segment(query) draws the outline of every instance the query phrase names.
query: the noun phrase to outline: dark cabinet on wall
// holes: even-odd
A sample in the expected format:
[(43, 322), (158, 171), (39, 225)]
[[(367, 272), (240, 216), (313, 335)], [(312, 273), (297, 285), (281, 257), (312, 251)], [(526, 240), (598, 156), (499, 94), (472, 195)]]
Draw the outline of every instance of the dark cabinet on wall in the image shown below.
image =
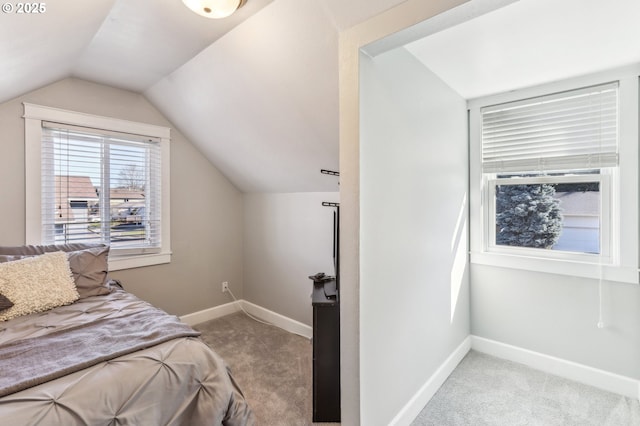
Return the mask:
[(313, 317), (313, 422), (340, 422), (340, 323), (339, 300), (335, 279), (327, 277), (323, 280), (314, 280), (314, 286), (312, 295)]

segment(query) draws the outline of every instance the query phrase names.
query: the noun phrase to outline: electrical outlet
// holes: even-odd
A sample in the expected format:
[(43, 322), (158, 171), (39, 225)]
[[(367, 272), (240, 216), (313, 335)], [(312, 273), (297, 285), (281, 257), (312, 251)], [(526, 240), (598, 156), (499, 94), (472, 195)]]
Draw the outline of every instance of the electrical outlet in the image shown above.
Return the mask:
[(223, 293), (228, 291), (229, 289), (229, 284), (226, 280), (225, 282), (222, 282), (222, 291)]

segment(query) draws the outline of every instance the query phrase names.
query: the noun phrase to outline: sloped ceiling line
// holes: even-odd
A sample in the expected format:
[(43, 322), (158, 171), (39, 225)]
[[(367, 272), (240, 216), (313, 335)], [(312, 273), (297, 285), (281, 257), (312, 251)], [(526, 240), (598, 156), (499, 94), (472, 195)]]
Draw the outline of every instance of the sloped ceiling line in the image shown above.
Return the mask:
[[(242, 192), (289, 192), (334, 191), (338, 188), (320, 175), (319, 169), (338, 169), (338, 33), (406, 0), (250, 0), (235, 14), (224, 20), (209, 20), (191, 12), (178, 0), (57, 0), (41, 15), (0, 14), (0, 103), (67, 77), (72, 76), (144, 94)], [(636, 0), (605, 2), (598, 0), (520, 0), (463, 24), (447, 28), (406, 47), (431, 70), (465, 98), (541, 83), (545, 80), (566, 78), (577, 72), (587, 73), (640, 61), (640, 52), (631, 41), (640, 39), (640, 3)], [(489, 0), (504, 4), (511, 0)], [(478, 4), (488, 0), (471, 0)]]
[(93, 0), (89, 2), (58, 0), (48, 5), (46, 13), (36, 16), (0, 14), (0, 93), (0, 103), (70, 76), (144, 94), (152, 102), (241, 190), (275, 192), (330, 191), (338, 189), (318, 177), (320, 168), (338, 169), (338, 149), (337, 36), (341, 31), (405, 0), (250, 0), (230, 18), (211, 20), (199, 16), (184, 7), (181, 0)]

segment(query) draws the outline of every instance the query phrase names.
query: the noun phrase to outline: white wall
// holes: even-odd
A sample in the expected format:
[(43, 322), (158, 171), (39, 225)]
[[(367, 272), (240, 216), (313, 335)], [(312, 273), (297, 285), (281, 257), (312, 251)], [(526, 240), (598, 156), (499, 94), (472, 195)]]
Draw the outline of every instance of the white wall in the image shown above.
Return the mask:
[[(406, 0), (397, 6), (340, 33), (339, 45), (340, 65), (339, 79), (340, 97), (340, 165), (341, 237), (341, 387), (342, 423), (352, 425), (362, 424), (362, 413), (364, 408), (361, 403), (361, 367), (360, 332), (362, 319), (360, 313), (361, 300), (360, 293), (360, 238), (361, 232), (360, 199), (361, 179), (360, 166), (361, 92), (365, 88), (360, 85), (360, 60), (362, 50), (376, 41), (382, 42), (392, 35), (399, 35), (406, 29), (413, 34), (410, 39), (416, 35), (411, 31), (415, 25), (468, 1), (469, 0), (445, 0), (434, 2), (426, 2), (422, 0)], [(402, 45), (410, 40), (403, 38)]]
[(361, 55), (360, 70), (361, 103), (360, 176), (360, 388), (361, 425), (387, 425), (469, 334), (469, 304), (467, 264), (468, 167), (466, 102), (406, 51), (400, 48), (374, 58)]
[(471, 268), (472, 295), (471, 300), (471, 312), (472, 334), (571, 361), (640, 380), (640, 285), (607, 282), (603, 282), (603, 318), (605, 327), (600, 330), (597, 326), (599, 317), (598, 280), (478, 265), (473, 264)]
[[(338, 202), (339, 196), (338, 192), (317, 192), (313, 193), (244, 194), (244, 264), (243, 269), (244, 299), (262, 307), (311, 326), (312, 322), (312, 310), (310, 296), (313, 284), (307, 277), (321, 271), (328, 275), (334, 275), (333, 257), (333, 208), (321, 206), (323, 201)], [(326, 176), (328, 180), (335, 179), (337, 184), (337, 177)]]

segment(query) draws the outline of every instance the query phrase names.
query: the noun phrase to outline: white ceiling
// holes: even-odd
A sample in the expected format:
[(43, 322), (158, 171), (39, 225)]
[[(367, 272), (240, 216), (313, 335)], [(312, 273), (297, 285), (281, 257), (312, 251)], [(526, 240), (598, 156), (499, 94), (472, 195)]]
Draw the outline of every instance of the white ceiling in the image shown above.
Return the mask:
[(270, 3), (273, 0), (252, 0), (227, 19), (212, 20), (198, 16), (184, 6), (181, 0), (116, 0), (97, 31), (80, 56), (73, 65), (72, 74), (75, 76), (135, 91), (144, 91), (165, 76), (181, 66), (202, 50)]
[[(337, 190), (336, 181), (320, 174), (320, 168), (338, 170), (338, 79), (337, 32), (328, 30), (334, 25), (317, 1), (276, 0), (258, 16), (253, 17), (199, 54), (146, 92), (150, 100), (191, 140), (196, 142), (207, 157), (239, 187), (248, 192), (290, 192), (324, 190)], [(282, 25), (273, 25), (278, 20)]]
[(465, 98), (469, 99), (582, 75), (640, 62), (640, 24), (640, 0), (520, 0), (501, 8), (439, 32), (407, 45), (407, 49), (429, 68)]
[(320, 175), (320, 168), (338, 170), (338, 33), (405, 0), (250, 0), (231, 17), (212, 21), (188, 10), (180, 0), (58, 0), (47, 3), (47, 11), (39, 15), (0, 14), (0, 103), (66, 77), (76, 77), (145, 94), (209, 159), (224, 174), (243, 192), (336, 191), (336, 179)]
[[(336, 191), (336, 180), (318, 173), (321, 168), (338, 170), (338, 33), (406, 0), (251, 0), (235, 14), (224, 20), (208, 20), (186, 9), (180, 0), (58, 0), (47, 3), (47, 12), (40, 15), (0, 14), (0, 103), (63, 78), (72, 76), (142, 93), (243, 192)], [(495, 12), (437, 33), (406, 47), (461, 94), (468, 98), (528, 85), (640, 60), (635, 43), (640, 37), (638, 0), (520, 0)], [(502, 2), (506, 0), (475, 0), (471, 3)]]
[(143, 91), (174, 70), (233, 28), (273, 0), (251, 0), (235, 14), (226, 19), (214, 21), (197, 16), (183, 5), (182, 0), (93, 0), (89, 1), (58, 0), (48, 3), (46, 12), (41, 14), (0, 14), (0, 57), (4, 58), (0, 66), (0, 102), (64, 77), (73, 76), (136, 91)]

